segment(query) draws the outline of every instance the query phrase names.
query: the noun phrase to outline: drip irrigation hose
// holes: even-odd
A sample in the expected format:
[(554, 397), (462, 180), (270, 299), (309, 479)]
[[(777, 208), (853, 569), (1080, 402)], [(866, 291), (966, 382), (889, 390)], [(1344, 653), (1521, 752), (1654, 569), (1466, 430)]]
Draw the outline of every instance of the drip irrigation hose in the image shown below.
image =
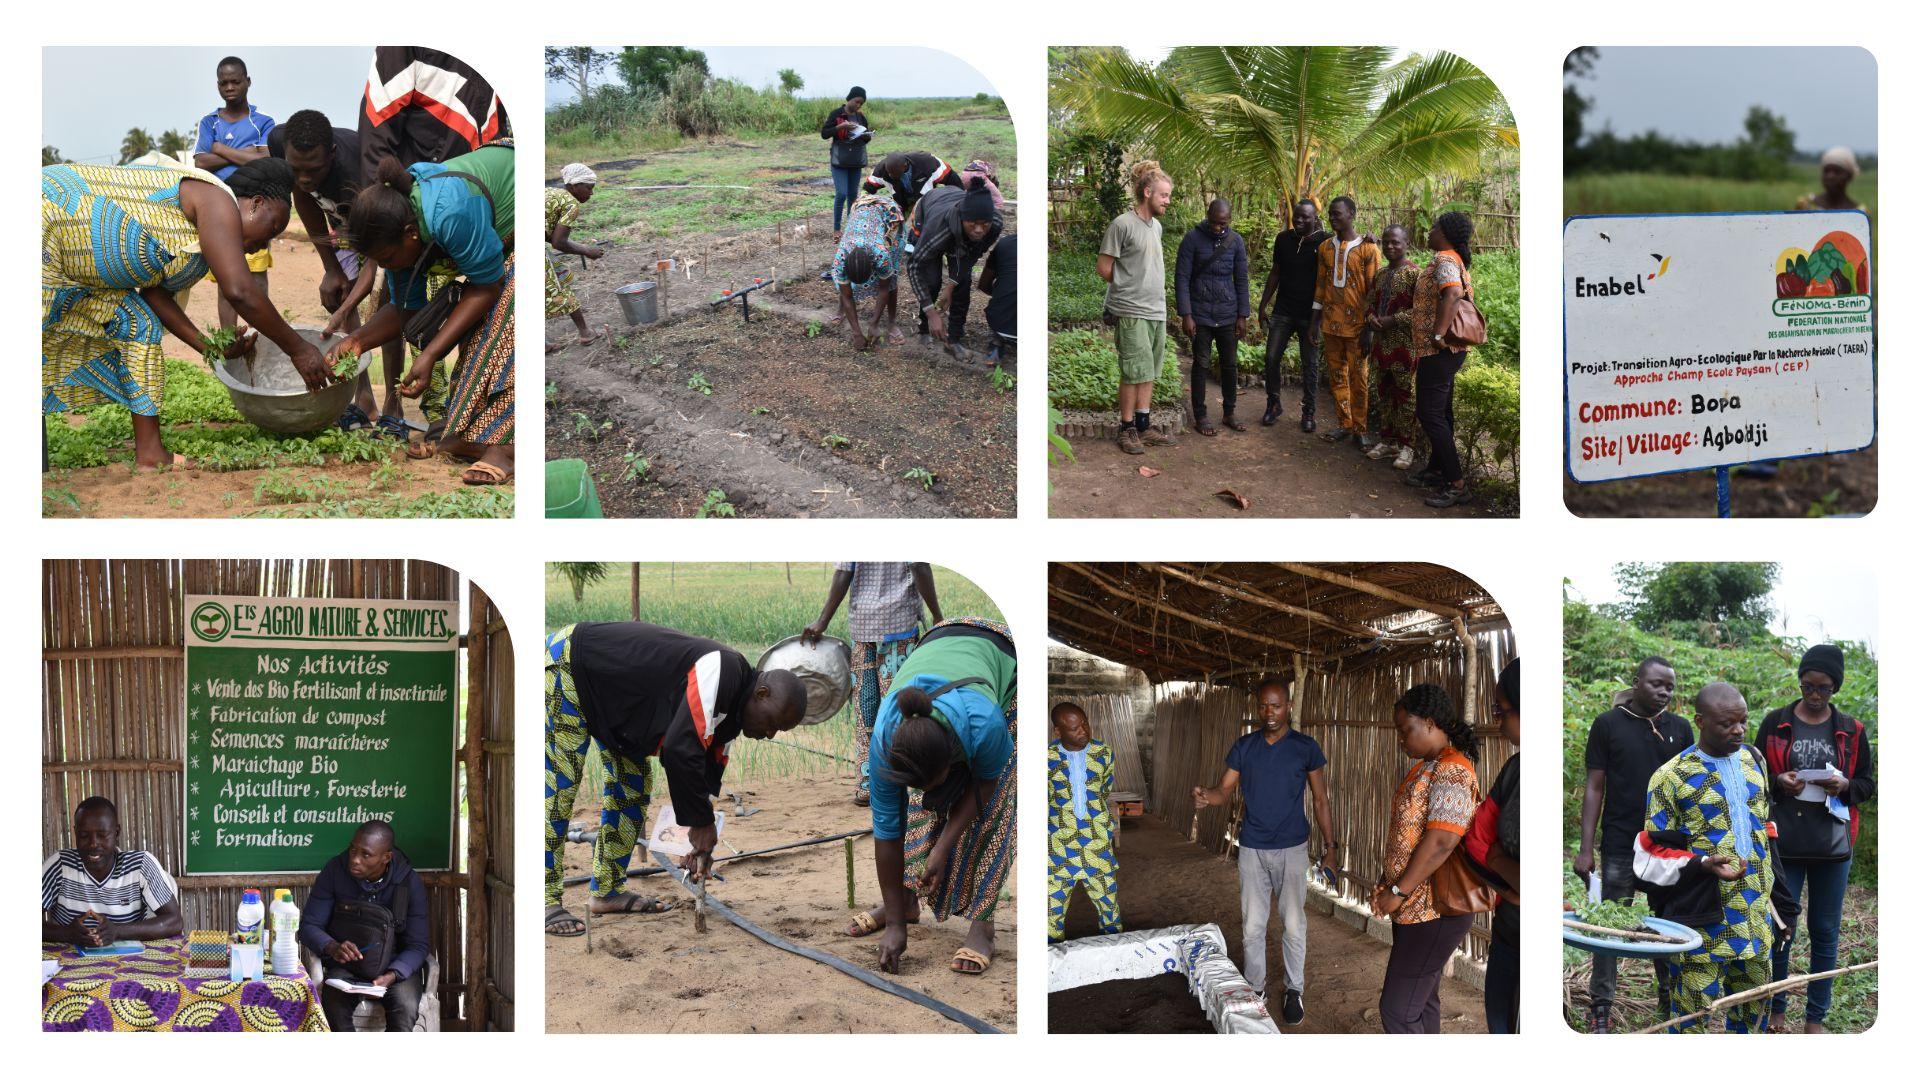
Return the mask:
[[(871, 828), (834, 834), (824, 837), (800, 841), (724, 856), (714, 860), (715, 864), (734, 860), (765, 855), (788, 850), (861, 837), (871, 834)], [(643, 867), (626, 871), (628, 879), (655, 875), (666, 872), (657, 867)], [(564, 887), (589, 883), (593, 879), (591, 874), (561, 879)], [(591, 836), (587, 836), (585, 840), (591, 840)]]
[[(825, 964), (868, 985), (922, 1006), (966, 1027), (973, 1032), (999, 1034), (1004, 1032), (990, 1024), (929, 996), (883, 978), (833, 955), (798, 945), (760, 927), (741, 916), (708, 894), (705, 900), (708, 909), (757, 938), (784, 951)], [(668, 873), (690, 891), (695, 887), (685, 882), (685, 876), (663, 853), (654, 853), (654, 857)]]

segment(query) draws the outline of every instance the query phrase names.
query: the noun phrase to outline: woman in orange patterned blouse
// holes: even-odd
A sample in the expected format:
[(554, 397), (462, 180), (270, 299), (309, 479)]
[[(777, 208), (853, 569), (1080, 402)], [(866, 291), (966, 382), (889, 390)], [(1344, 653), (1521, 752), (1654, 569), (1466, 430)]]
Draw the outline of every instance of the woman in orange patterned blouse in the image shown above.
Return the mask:
[(1429, 879), (1463, 838), (1480, 798), (1474, 765), (1479, 755), (1479, 739), (1441, 686), (1426, 682), (1412, 687), (1395, 703), (1394, 722), (1404, 752), (1416, 762), (1401, 782), (1394, 799), (1384, 870), (1371, 902), (1375, 915), (1393, 920), (1393, 943), (1379, 1002), (1382, 1023), (1386, 1033), (1439, 1033), (1439, 984), (1447, 961), (1467, 935), (1472, 915), (1442, 916), (1433, 905)]

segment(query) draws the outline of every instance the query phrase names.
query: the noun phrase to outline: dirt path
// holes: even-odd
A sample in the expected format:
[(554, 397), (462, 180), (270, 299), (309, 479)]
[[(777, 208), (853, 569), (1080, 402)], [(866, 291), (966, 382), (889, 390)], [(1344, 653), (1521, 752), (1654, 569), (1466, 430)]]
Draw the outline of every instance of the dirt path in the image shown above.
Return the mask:
[[(964, 1032), (964, 1027), (810, 960), (774, 949), (714, 915), (707, 935), (694, 933), (691, 910), (683, 908), (663, 915), (596, 918), (590, 954), (581, 938), (545, 937), (548, 1032)], [(794, 941), (870, 968), (876, 967), (876, 938), (849, 939), (841, 932), (849, 919), (843, 846), (834, 843), (721, 865), (711, 894), (747, 919)], [(1016, 1029), (1014, 895), (1011, 888), (997, 909), (995, 958), (987, 974), (973, 978), (949, 971), (947, 961), (965, 938), (964, 924), (952, 920), (912, 927), (901, 973), (892, 979), (1011, 1032)], [(727, 822), (725, 839), (741, 851), (867, 827), (870, 815), (851, 801), (853, 780), (839, 779), (761, 779), (735, 789), (758, 814)], [(859, 904), (878, 904), (870, 840), (855, 843), (855, 884)], [(633, 883), (642, 895), (682, 898), (685, 890), (658, 874)], [(569, 844), (565, 863), (570, 876), (590, 872), (591, 844)], [(583, 912), (588, 890), (584, 885), (567, 889), (566, 904), (575, 913)], [(583, 806), (573, 824), (596, 825), (598, 813)]]
[[(1869, 513), (1878, 502), (1877, 442), (1861, 452), (1780, 462), (1778, 478), (1768, 480), (1748, 478), (1735, 471), (1732, 482), (1733, 515), (1737, 517), (1787, 518)], [(1580, 517), (1714, 517), (1716, 510), (1716, 482), (1711, 470), (1582, 486), (1563, 476), (1563, 494), (1568, 510)]]
[[(1341, 518), (1455, 518), (1487, 515), (1486, 507), (1475, 504), (1449, 511), (1424, 506), (1425, 491), (1408, 487), (1389, 461), (1370, 461), (1350, 443), (1332, 444), (1299, 429), (1296, 399), (1286, 400), (1287, 415), (1269, 429), (1257, 423), (1265, 402), (1256, 388), (1241, 397), (1248, 431), (1238, 433), (1221, 426), (1219, 436), (1209, 438), (1190, 430), (1180, 433), (1178, 448), (1151, 448), (1141, 456), (1123, 454), (1111, 438), (1073, 440), (1074, 461), (1049, 465), (1051, 517), (1143, 517), (1166, 518), (1264, 517)], [(1230, 488), (1251, 502), (1248, 510), (1238, 510), (1214, 493)], [(1161, 471), (1150, 479), (1138, 473), (1142, 465)]]
[[(1169, 829), (1155, 817), (1124, 819), (1119, 847), (1119, 895), (1123, 925), (1128, 931), (1210, 921), (1221, 928), (1231, 956), (1244, 970), (1237, 870), (1233, 862), (1218, 858)], [(1309, 910), (1304, 1023), (1280, 1029), (1285, 1033), (1379, 1033), (1378, 1003), (1389, 947), (1343, 924)], [(1212, 1031), (1178, 975), (1149, 980), (1108, 982), (1048, 996), (1050, 1033)], [(1451, 978), (1442, 983), (1442, 1026), (1445, 1033), (1485, 1033), (1484, 1014), (1480, 992)], [(1096, 933), (1097, 926), (1090, 902), (1077, 891), (1068, 912), (1066, 934), (1070, 938)], [(1267, 967), (1275, 996), (1282, 985), (1281, 933), (1277, 920), (1269, 922)]]

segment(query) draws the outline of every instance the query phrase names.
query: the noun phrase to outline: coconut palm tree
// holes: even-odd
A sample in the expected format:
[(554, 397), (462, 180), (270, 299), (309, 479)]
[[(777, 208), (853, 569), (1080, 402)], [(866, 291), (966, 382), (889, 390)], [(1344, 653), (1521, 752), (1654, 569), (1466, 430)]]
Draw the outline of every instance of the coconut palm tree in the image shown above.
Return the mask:
[(604, 562), (558, 562), (551, 565), (569, 582), (576, 603), (582, 602), (585, 587), (604, 579), (611, 573), (611, 564)]
[(154, 147), (153, 137), (143, 128), (135, 127), (130, 129), (123, 138), (120, 150), (119, 164), (126, 164), (152, 151)]
[(161, 152), (171, 156), (175, 156), (190, 148), (191, 144), (185, 134), (177, 129), (170, 129), (162, 134), (157, 144), (157, 149)]
[(1274, 187), (1277, 209), (1305, 197), (1324, 203), (1333, 195), (1352, 190), (1396, 191), (1429, 176), (1472, 174), (1486, 150), (1517, 146), (1517, 129), (1503, 96), (1489, 77), (1462, 57), (1444, 52), (1395, 58), (1385, 47), (1207, 46), (1175, 48), (1163, 62), (1151, 65), (1113, 49), (1088, 52), (1055, 75), (1053, 90), (1078, 125), (1135, 146), (1144, 146), (1174, 173), (1254, 180)]

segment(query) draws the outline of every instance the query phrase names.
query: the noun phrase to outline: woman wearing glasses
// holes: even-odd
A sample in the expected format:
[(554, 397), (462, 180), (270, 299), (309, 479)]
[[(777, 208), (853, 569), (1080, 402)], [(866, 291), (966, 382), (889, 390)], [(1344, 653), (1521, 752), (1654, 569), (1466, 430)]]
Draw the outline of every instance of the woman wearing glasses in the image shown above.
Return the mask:
[[(1838, 646), (1821, 643), (1808, 649), (1798, 665), (1800, 700), (1770, 712), (1760, 726), (1761, 747), (1766, 758), (1775, 801), (1776, 873), (1781, 886), (1798, 901), (1804, 888), (1811, 973), (1836, 968), (1840, 920), (1860, 819), (1860, 806), (1872, 798), (1876, 787), (1870, 736), (1862, 723), (1833, 706), (1833, 698), (1844, 682), (1844, 655)], [(1808, 984), (1804, 1031), (1821, 1034), (1832, 996), (1831, 979)], [(1793, 927), (1788, 925), (1773, 953), (1773, 979), (1787, 978)], [(1783, 992), (1773, 998), (1767, 1030), (1775, 1034), (1787, 1030), (1788, 996)]]

